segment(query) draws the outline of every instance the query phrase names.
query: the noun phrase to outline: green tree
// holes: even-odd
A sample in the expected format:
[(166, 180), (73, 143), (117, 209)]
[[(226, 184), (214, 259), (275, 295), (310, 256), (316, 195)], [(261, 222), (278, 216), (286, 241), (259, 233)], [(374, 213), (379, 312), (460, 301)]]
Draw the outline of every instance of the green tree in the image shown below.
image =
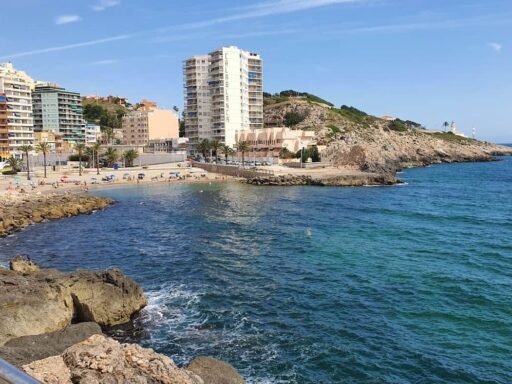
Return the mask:
[(93, 157), (97, 171), (97, 175), (101, 174), (100, 173), (99, 168), (99, 158), (100, 156), (101, 144), (97, 142), (93, 144), (91, 148), (92, 150)]
[(15, 174), (20, 171), (21, 167), (21, 163), (20, 160), (12, 156), (13, 157), (8, 158), (6, 162), (14, 173)]
[(284, 125), (287, 127), (292, 127), (304, 121), (305, 117), (304, 115), (297, 113), (299, 112), (290, 111), (292, 112), (287, 112), (284, 116)]
[(225, 162), (227, 165), (228, 157), (231, 153), (232, 152), (232, 148), (229, 146), (225, 144), (223, 145), (221, 145), (219, 149), (224, 155), (225, 157)]
[(245, 162), (245, 153), (249, 148), (249, 143), (246, 141), (242, 141), (238, 143), (237, 148), (238, 152), (241, 152), (242, 156), (242, 167), (244, 166)]
[(36, 151), (38, 152), (42, 152), (43, 154), (44, 177), (45, 179), (47, 176), (47, 164), (46, 157), (50, 150), (50, 145), (46, 142), (40, 142), (36, 147)]
[(86, 148), (85, 144), (83, 143), (79, 143), (75, 145), (75, 150), (77, 151), (79, 162), (79, 176), (82, 176), (82, 157)]
[(220, 147), (221, 149), (221, 145), (222, 145), (219, 140), (215, 139), (210, 142), (210, 148), (212, 151), (216, 161), (218, 161), (218, 153)]
[(107, 164), (109, 168), (113, 167), (114, 163), (119, 159), (119, 155), (117, 149), (110, 147), (108, 147), (104, 153), (104, 156), (107, 162)]
[(127, 167), (133, 167), (134, 160), (138, 158), (139, 154), (138, 153), (135, 149), (129, 149), (123, 153), (123, 158), (125, 159), (125, 163)]
[(30, 175), (29, 156), (29, 152), (33, 150), (33, 147), (30, 145), (22, 145), (22, 146), (18, 148), (23, 152), (26, 162), (27, 168), (27, 180), (30, 180)]
[(202, 141), (198, 143), (197, 148), (198, 151), (202, 154), (204, 159), (206, 160), (207, 158), (208, 153), (210, 149), (210, 143), (208, 139), (203, 139)]

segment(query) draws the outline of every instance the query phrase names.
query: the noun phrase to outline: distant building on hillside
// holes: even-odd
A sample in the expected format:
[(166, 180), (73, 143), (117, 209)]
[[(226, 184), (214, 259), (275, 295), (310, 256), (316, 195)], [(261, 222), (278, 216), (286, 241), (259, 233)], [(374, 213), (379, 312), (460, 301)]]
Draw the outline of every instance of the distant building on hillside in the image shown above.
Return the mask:
[(89, 95), (82, 97), (86, 100), (89, 100), (107, 102), (124, 106), (129, 106), (130, 104), (128, 98), (117, 96), (106, 96), (106, 97), (94, 95)]
[(450, 125), (450, 132), (455, 135), (463, 137), (468, 137), (465, 135), (461, 132), (457, 130), (456, 124), (453, 120)]
[(20, 158), (22, 154), (18, 147), (24, 145), (34, 145), (32, 99), (31, 90), (35, 81), (23, 71), (15, 69), (11, 63), (0, 64), (0, 158), (4, 158), (14, 155)]
[(263, 90), (262, 61), (259, 55), (231, 46), (218, 49), (206, 55), (192, 57), (184, 61), (185, 115), (185, 136), (189, 138), (192, 149), (203, 139), (217, 140), (232, 147), (235, 143), (235, 132), (263, 128)]
[(156, 103), (149, 102), (144, 100), (144, 104), (136, 110), (131, 111), (122, 117), (122, 125), (123, 143), (126, 145), (148, 145), (150, 140), (179, 138), (179, 120), (177, 115), (170, 110), (164, 110), (158, 109)]
[(386, 115), (381, 117), (383, 118), (382, 119), (386, 121), (392, 121), (396, 120), (396, 118), (392, 116)]
[(61, 87), (55, 84), (46, 82), (36, 82), (32, 97), (34, 120), (34, 131), (46, 131), (51, 130), (63, 134), (63, 140), (71, 144), (81, 143), (85, 143), (85, 122), (83, 118), (83, 114), (80, 93), (68, 91)]

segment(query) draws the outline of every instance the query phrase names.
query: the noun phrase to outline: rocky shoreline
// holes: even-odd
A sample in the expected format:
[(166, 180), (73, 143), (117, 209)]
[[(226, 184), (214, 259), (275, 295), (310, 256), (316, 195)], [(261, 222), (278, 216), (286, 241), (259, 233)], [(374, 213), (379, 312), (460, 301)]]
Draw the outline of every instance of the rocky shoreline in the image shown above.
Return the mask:
[(247, 184), (262, 186), (366, 186), (383, 185), (381, 186), (400, 184), (400, 180), (389, 174), (360, 173), (355, 175), (343, 175), (331, 177), (314, 177), (307, 175), (291, 175), (269, 176), (262, 176), (244, 179), (243, 182)]
[(43, 222), (47, 220), (52, 220), (84, 214), (91, 213), (105, 208), (114, 203), (111, 199), (95, 196), (79, 194), (71, 194), (67, 195), (55, 194), (22, 194), (13, 196), (5, 195), (0, 201), (0, 237), (4, 237), (16, 231), (18, 231), (32, 224)]
[(108, 383), (112, 382), (198, 384), (212, 383), (241, 384), (245, 381), (230, 364), (208, 357), (196, 357), (186, 368), (178, 368), (170, 358), (134, 344), (123, 344), (102, 334), (102, 328), (127, 323), (148, 303), (141, 288), (119, 270), (62, 272), (52, 269), (42, 269), (27, 258), (18, 256), (11, 261), (9, 270), (0, 268), (0, 357), (23, 370), (43, 383)]

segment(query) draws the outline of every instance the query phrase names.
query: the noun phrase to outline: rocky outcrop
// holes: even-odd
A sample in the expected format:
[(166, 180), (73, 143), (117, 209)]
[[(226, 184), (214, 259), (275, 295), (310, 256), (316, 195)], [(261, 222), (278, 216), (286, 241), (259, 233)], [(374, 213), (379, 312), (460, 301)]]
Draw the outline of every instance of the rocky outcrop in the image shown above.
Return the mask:
[(102, 334), (101, 328), (98, 324), (91, 322), (84, 322), (86, 323), (73, 324), (67, 327), (62, 330), (41, 335), (25, 336), (10, 340), (5, 345), (0, 347), (0, 357), (14, 365), (20, 367), (35, 361), (62, 354), (68, 348), (86, 339), (95, 334)]
[(25, 267), (19, 258), (11, 264), (16, 270), (0, 269), (0, 345), (16, 337), (42, 334), (60, 330), (73, 323), (93, 321), (102, 326), (111, 326), (128, 322), (134, 314), (146, 305), (146, 299), (141, 288), (132, 280), (116, 269), (98, 272), (90, 271), (81, 271), (66, 273), (51, 269), (32, 269), (34, 265), (27, 260)]
[(42, 222), (46, 220), (52, 220), (84, 214), (103, 209), (114, 202), (110, 199), (101, 197), (86, 195), (69, 195), (52, 194), (48, 195), (17, 195), (15, 199), (9, 199), (5, 196), (4, 200), (0, 200), (0, 237), (5, 236), (15, 231), (21, 230), (29, 225)]
[(204, 381), (204, 384), (244, 384), (245, 381), (232, 366), (222, 361), (209, 357), (198, 357), (193, 359), (186, 369), (194, 373)]
[[(80, 383), (84, 384), (101, 383), (136, 383), (189, 384), (202, 384), (206, 382), (189, 370), (178, 368), (170, 358), (133, 344), (121, 344), (114, 340), (101, 335), (94, 335), (84, 341), (68, 348), (60, 355), (33, 362), (22, 367), (25, 372), (44, 383), (52, 384), (54, 383), (65, 384)], [(234, 381), (223, 381), (228, 384)]]
[(286, 113), (295, 112), (304, 118), (300, 123), (294, 125), (294, 129), (315, 130), (318, 144), (325, 147), (321, 153), (322, 162), (329, 162), (333, 165), (367, 172), (392, 174), (401, 169), (409, 167), (443, 163), (487, 161), (495, 161), (495, 156), (512, 155), (512, 148), (471, 139), (452, 134), (412, 128), (400, 123), (386, 121), (353, 108), (336, 108), (299, 97), (288, 97), (284, 102), (266, 104), (264, 111), (264, 124), (270, 126), (284, 126)]
[(331, 175), (323, 177), (314, 177), (307, 175), (292, 175), (270, 176), (261, 176), (247, 179), (242, 182), (253, 185), (276, 186), (299, 186), (304, 185), (327, 186), (355, 186), (378, 185), (393, 185), (401, 182), (390, 174), (379, 174), (358, 172), (360, 173), (342, 174), (338, 176), (333, 176)]

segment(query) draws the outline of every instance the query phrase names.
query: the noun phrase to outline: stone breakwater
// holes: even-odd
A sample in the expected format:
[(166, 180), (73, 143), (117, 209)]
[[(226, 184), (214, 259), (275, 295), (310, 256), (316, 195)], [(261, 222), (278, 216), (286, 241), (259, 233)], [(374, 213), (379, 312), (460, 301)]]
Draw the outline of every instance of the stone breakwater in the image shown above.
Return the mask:
[(318, 178), (307, 175), (292, 175), (270, 176), (261, 176), (247, 179), (242, 182), (253, 185), (270, 186), (299, 186), (303, 185), (322, 186), (356, 186), (379, 185), (392, 185), (400, 183), (400, 180), (389, 174), (358, 173), (354, 175), (343, 175), (331, 177), (326, 177)]
[(19, 256), (10, 261), (10, 270), (0, 269), (0, 357), (23, 370), (43, 383), (53, 384), (90, 383), (150, 383), (201, 384), (210, 383), (243, 384), (244, 380), (230, 364), (208, 357), (196, 357), (186, 368), (178, 368), (170, 358), (134, 344), (122, 344), (103, 335), (101, 327), (127, 323), (147, 302), (142, 289), (132, 280), (116, 269), (98, 272), (84, 271), (65, 273), (50, 269), (42, 269), (28, 259)]
[(22, 229), (34, 223), (40, 223), (46, 220), (50, 220), (90, 213), (94, 211), (103, 209), (112, 204), (112, 200), (101, 197), (86, 195), (69, 195), (51, 194), (49, 195), (18, 195), (14, 198), (6, 196), (0, 200), (0, 237), (3, 237), (11, 233)]

